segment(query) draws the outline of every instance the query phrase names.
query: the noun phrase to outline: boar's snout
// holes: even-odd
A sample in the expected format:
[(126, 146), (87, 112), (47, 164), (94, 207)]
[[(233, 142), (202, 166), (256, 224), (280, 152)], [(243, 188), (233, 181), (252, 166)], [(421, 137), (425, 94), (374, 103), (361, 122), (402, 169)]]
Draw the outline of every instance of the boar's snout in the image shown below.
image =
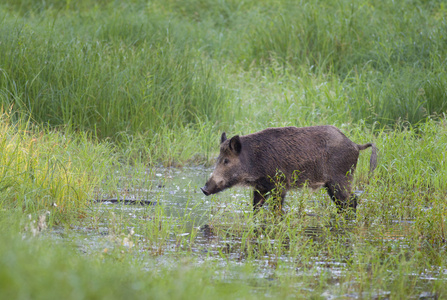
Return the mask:
[(211, 194), (206, 188), (206, 186), (205, 186), (201, 188), (201, 191), (207, 196), (209, 196)]
[(215, 194), (221, 191), (222, 190), (212, 177), (206, 182), (206, 183), (204, 187), (201, 188), (202, 192), (207, 196), (212, 195), (210, 194)]

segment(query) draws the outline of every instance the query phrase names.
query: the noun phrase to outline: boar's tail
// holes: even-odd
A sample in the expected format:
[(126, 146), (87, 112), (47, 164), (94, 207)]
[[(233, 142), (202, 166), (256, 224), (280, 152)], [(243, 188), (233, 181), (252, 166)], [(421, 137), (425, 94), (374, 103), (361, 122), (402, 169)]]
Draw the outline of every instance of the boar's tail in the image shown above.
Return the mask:
[(357, 145), (359, 150), (364, 150), (370, 147), (372, 147), (372, 151), (370, 159), (370, 173), (371, 175), (377, 166), (377, 149), (374, 143), (367, 143), (367, 144), (359, 145)]

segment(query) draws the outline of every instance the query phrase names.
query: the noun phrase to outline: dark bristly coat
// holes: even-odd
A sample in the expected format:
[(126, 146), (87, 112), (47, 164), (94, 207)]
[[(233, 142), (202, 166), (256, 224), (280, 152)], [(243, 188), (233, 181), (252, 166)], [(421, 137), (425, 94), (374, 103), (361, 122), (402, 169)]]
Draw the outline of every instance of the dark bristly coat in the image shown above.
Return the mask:
[(351, 183), (356, 166), (360, 151), (372, 146), (372, 152), (370, 160), (370, 173), (374, 170), (377, 164), (377, 151), (375, 145), (371, 143), (359, 145), (351, 141), (337, 128), (332, 126), (269, 128), (256, 133), (243, 136), (237, 135), (228, 140), (224, 132), (221, 137), (220, 152), (213, 173), (202, 189), (205, 195), (214, 194), (236, 185), (242, 185), (254, 187), (254, 197), (253, 201), (254, 209), (261, 207), (268, 196), (278, 184), (277, 180), (281, 180), (282, 190), (279, 195), (282, 204), (287, 191), (292, 188), (298, 188), (306, 185), (313, 188), (324, 187), (340, 211), (347, 208), (356, 208), (357, 204), (356, 198), (351, 191)]

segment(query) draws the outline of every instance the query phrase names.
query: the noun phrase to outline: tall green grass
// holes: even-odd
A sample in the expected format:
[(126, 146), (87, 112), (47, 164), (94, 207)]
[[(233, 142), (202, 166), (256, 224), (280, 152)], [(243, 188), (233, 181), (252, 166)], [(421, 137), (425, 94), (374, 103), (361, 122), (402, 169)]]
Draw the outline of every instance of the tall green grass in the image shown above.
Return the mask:
[(101, 23), (103, 16), (98, 15), (86, 16), (86, 24), (82, 25), (72, 16), (54, 19), (50, 22), (41, 19), (19, 24), (13, 19), (4, 19), (2, 29), (2, 88), (2, 105), (20, 113), (23, 117), (52, 126), (68, 125), (74, 129), (92, 131), (99, 136), (116, 138), (120, 132), (133, 133), (147, 133), (151, 137), (161, 128), (174, 128), (196, 123), (198, 119), (216, 120), (219, 112), (223, 110), (225, 92), (219, 87), (212, 68), (197, 57), (196, 51), (186, 45), (181, 49), (172, 45), (168, 22), (164, 21), (154, 24), (144, 19), (136, 20), (130, 11), (123, 15), (118, 14), (106, 24)]
[(54, 126), (67, 125), (75, 129), (92, 131), (102, 138), (110, 137), (116, 140), (126, 135), (144, 135), (149, 144), (157, 143), (157, 135), (166, 134), (181, 139), (183, 130), (191, 126), (199, 129), (193, 141), (201, 152), (206, 151), (205, 142), (210, 136), (201, 136), (201, 128), (217, 130), (239, 129), (237, 122), (244, 122), (244, 128), (256, 128), (298, 121), (303, 125), (330, 123), (363, 122), (393, 127), (397, 121), (407, 121), (415, 125), (430, 116), (442, 114), (446, 109), (445, 45), (446, 9), (442, 2), (431, 1), (415, 6), (412, 0), (398, 3), (370, 1), (360, 3), (341, 0), (291, 3), (287, 1), (170, 1), (92, 2), (85, 0), (76, 2), (52, 1), (7, 1), (0, 6), (1, 26), (0, 62), (1, 66), (0, 101), (3, 107), (13, 109), (19, 117)]
[(85, 216), (87, 208), (91, 203), (94, 191), (100, 183), (105, 174), (103, 173), (113, 160), (114, 155), (111, 146), (105, 143), (101, 144), (94, 142), (92, 137), (87, 134), (72, 135), (33, 126), (30, 122), (11, 124), (10, 115), (3, 113), (0, 117), (0, 208), (9, 211), (17, 210), (35, 216), (49, 215), (50, 224), (60, 223), (62, 221), (69, 221), (73, 218)]

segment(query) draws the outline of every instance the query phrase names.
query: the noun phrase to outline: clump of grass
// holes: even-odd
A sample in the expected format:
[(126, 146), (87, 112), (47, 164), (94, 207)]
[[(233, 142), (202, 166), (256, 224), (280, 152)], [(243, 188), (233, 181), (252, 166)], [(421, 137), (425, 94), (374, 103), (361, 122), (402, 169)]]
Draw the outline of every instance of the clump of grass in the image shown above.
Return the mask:
[(69, 219), (74, 216), (81, 216), (92, 199), (93, 189), (100, 183), (102, 176), (97, 173), (112, 156), (111, 147), (105, 143), (99, 144), (91, 141), (91, 137), (86, 134), (71, 135), (57, 131), (39, 130), (28, 123), (11, 124), (9, 114), (2, 113), (0, 120), (0, 167), (0, 191), (2, 198), (0, 206), (4, 209), (16, 208), (26, 213), (40, 213), (50, 211), (50, 222), (59, 222), (64, 219)]
[[(422, 236), (435, 236), (438, 241), (444, 240), (445, 236), (444, 231), (446, 211), (443, 204), (442, 198), (445, 193), (446, 168), (444, 166), (445, 146), (447, 142), (445, 138), (445, 121), (436, 121), (430, 120), (414, 128), (409, 123), (398, 125), (399, 129), (382, 131), (373, 138), (379, 150), (379, 164), (374, 176), (369, 178), (365, 176), (367, 168), (367, 160), (361, 157), (357, 175), (360, 180), (356, 183), (366, 192), (361, 195), (364, 199), (358, 213), (359, 220), (364, 220), (368, 223), (387, 222), (394, 220), (416, 220), (417, 226), (413, 227)], [(435, 218), (437, 226), (433, 226), (428, 232), (419, 225), (431, 223)], [(358, 137), (353, 140), (367, 140), (364, 132), (358, 132), (353, 134)], [(438, 216), (430, 215), (430, 211), (434, 208)]]

